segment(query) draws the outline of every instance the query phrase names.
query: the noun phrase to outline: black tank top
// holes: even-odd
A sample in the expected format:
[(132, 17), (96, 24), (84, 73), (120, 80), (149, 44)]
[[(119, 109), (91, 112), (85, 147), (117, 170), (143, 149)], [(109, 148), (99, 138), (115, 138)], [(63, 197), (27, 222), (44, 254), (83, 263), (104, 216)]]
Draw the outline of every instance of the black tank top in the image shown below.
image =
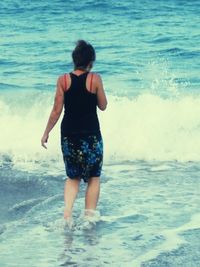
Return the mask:
[(65, 136), (73, 134), (100, 134), (100, 129), (99, 122), (97, 114), (97, 95), (88, 91), (86, 87), (86, 82), (88, 71), (78, 76), (70, 72), (71, 81), (71, 85), (68, 90), (64, 94), (64, 116), (61, 125), (61, 136)]

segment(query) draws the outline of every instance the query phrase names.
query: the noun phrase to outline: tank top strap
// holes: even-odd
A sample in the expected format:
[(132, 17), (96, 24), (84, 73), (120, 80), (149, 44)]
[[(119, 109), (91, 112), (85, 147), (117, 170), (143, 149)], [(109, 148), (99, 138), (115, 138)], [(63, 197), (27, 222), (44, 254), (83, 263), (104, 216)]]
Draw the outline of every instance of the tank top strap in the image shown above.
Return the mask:
[(90, 93), (92, 90), (92, 83), (93, 77), (93, 73), (91, 73), (90, 88), (89, 89)]
[(64, 91), (68, 90), (67, 89), (67, 74), (65, 72), (64, 77)]
[[(84, 72), (82, 74), (79, 75), (77, 75), (75, 73), (71, 72), (69, 74), (71, 77), (76, 77), (76, 78), (79, 78), (83, 76), (87, 77), (88, 73), (89, 73), (88, 71)], [(86, 76), (85, 75), (86, 75)]]
[(72, 87), (76, 85), (77, 86), (81, 88), (85, 88), (86, 87), (86, 83), (87, 77), (89, 73), (88, 71), (86, 72), (85, 72), (79, 75), (77, 75), (72, 72), (69, 73), (71, 80), (71, 85)]

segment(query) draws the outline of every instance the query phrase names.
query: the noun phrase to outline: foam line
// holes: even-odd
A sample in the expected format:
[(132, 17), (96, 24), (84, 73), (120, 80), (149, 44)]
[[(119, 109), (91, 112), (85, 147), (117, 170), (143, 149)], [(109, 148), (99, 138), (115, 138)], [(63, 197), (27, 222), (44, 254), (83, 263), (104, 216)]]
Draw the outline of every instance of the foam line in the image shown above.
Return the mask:
[[(131, 99), (124, 97), (119, 97), (109, 96), (109, 105), (105, 112), (98, 112), (104, 141), (104, 163), (140, 160), (147, 160), (170, 161), (177, 160), (182, 162), (187, 161), (200, 161), (200, 140), (199, 136), (200, 120), (200, 97), (184, 96), (178, 98), (168, 99), (164, 99), (157, 95), (149, 94), (143, 94), (135, 98)], [(0, 96), (0, 120), (1, 128), (0, 151), (0, 163), (2, 164), (7, 160), (19, 168), (33, 169), (34, 167), (38, 170), (39, 166), (49, 165), (47, 169), (50, 171), (51, 161), (54, 161), (53, 169), (61, 169), (62, 163), (62, 159), (60, 145), (60, 132), (59, 127), (61, 120), (59, 122), (50, 134), (47, 151), (41, 148), (40, 140), (47, 122), (52, 105), (53, 95), (51, 92), (44, 92), (40, 94), (30, 93), (29, 97), (23, 92), (18, 92), (18, 99), (13, 99)], [(58, 161), (61, 165), (57, 166)]]
[(142, 263), (150, 260), (154, 259), (164, 252), (171, 251), (178, 248), (180, 245), (186, 243), (186, 242), (183, 237), (179, 236), (180, 233), (185, 231), (195, 229), (199, 229), (200, 227), (200, 213), (193, 215), (190, 221), (181, 226), (177, 228), (171, 229), (167, 229), (159, 233), (161, 235), (165, 238), (165, 240), (163, 244), (159, 244), (159, 245), (136, 259), (135, 259), (131, 262), (131, 266), (138, 267), (140, 267)]

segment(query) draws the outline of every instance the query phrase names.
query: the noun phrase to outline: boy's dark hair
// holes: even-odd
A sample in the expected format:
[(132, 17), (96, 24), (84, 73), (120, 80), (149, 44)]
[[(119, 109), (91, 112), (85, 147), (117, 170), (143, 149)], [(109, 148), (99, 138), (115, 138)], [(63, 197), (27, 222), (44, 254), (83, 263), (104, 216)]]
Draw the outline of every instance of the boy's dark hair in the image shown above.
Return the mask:
[(85, 70), (89, 64), (95, 61), (96, 57), (95, 51), (92, 45), (83, 40), (78, 40), (76, 44), (76, 46), (72, 53), (72, 57), (74, 64), (74, 68), (77, 69)]

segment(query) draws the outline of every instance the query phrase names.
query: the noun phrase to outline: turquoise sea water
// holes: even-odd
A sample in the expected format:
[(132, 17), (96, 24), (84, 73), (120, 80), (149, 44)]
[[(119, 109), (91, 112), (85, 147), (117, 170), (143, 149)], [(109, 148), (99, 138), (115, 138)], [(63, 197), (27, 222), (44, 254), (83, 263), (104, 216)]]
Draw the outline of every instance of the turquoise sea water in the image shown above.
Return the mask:
[[(0, 182), (0, 263), (0, 267), (21, 266), (40, 267), (73, 266), (104, 266), (181, 267), (200, 266), (200, 249), (199, 245), (200, 229), (200, 152), (200, 97), (199, 93), (200, 45), (200, 2), (196, 0), (111, 1), (37, 1), (5, 0), (0, 3), (1, 46), (0, 67)], [(94, 45), (97, 55), (94, 71), (101, 74), (109, 103), (106, 112), (98, 112), (105, 148), (100, 199), (95, 223), (89, 229), (85, 227), (81, 215), (84, 208), (84, 197), (85, 185), (81, 183), (81, 189), (74, 208), (75, 227), (71, 232), (65, 229), (63, 219), (63, 190), (65, 175), (60, 146), (60, 120), (50, 135), (47, 152), (40, 147), (40, 139), (52, 107), (57, 76), (72, 70), (71, 53), (77, 39), (85, 39)]]

